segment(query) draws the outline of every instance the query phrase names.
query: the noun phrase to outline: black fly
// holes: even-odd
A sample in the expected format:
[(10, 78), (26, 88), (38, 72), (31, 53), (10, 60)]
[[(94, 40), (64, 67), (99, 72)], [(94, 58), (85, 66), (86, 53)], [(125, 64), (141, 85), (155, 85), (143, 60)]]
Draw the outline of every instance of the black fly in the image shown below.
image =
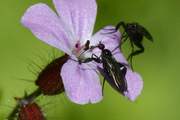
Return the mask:
[(105, 75), (103, 83), (103, 87), (104, 87), (104, 83), (106, 78), (106, 74), (109, 77), (113, 84), (114, 87), (114, 84), (119, 92), (123, 92), (127, 91), (127, 83), (125, 77), (127, 69), (125, 66), (125, 64), (117, 62), (115, 58), (113, 57), (112, 52), (107, 49), (103, 49), (105, 48), (104, 43), (103, 45), (100, 41), (100, 43), (97, 47), (102, 50), (101, 56), (99, 57), (94, 54), (93, 53), (91, 58), (87, 58), (83, 61), (81, 62), (84, 63), (89, 62), (93, 60), (98, 63), (103, 63), (103, 69), (105, 73)]
[[(123, 20), (122, 22), (118, 23), (115, 29), (111, 29), (109, 30), (113, 31), (108, 33), (113, 33), (117, 31), (121, 25), (123, 27), (125, 31), (123, 32), (122, 37), (123, 38), (125, 38), (118, 47), (120, 47), (127, 39), (129, 37), (132, 49), (132, 53), (128, 56), (127, 60), (130, 59), (131, 65), (132, 68), (132, 57), (139, 54), (144, 52), (144, 48), (142, 44), (143, 36), (144, 36), (151, 41), (153, 41), (153, 39), (149, 32), (143, 27), (141, 26), (137, 23), (129, 23), (125, 24)], [(139, 48), (141, 49), (139, 50), (134, 51), (134, 45), (135, 45)]]

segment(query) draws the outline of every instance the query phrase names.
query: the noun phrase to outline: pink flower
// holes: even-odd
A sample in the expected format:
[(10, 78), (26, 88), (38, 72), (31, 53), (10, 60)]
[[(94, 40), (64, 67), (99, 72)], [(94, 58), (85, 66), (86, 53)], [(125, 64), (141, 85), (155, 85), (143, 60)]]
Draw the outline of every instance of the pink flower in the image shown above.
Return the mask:
[[(89, 50), (84, 53), (85, 45), (88, 39), (90, 42), (90, 46), (96, 46), (101, 40), (105, 44), (106, 48), (111, 50), (117, 46), (120, 42), (120, 32), (118, 31), (112, 34), (100, 34), (106, 31), (102, 29), (94, 35), (92, 36), (95, 21), (97, 12), (97, 5), (95, 0), (52, 0), (59, 16), (59, 18), (53, 10), (43, 3), (39, 3), (34, 5), (27, 9), (21, 20), (21, 22), (25, 27), (29, 28), (36, 37), (50, 45), (64, 52), (69, 55), (71, 59), (68, 59), (66, 63), (62, 66), (60, 75), (61, 75), (67, 97), (73, 102), (80, 104), (85, 104), (91, 101), (91, 103), (96, 103), (103, 99), (102, 92), (102, 88), (99, 77), (97, 73), (103, 70), (99, 70), (97, 65), (92, 62), (79, 64), (77, 61), (79, 60), (83, 60), (86, 58), (91, 57), (92, 53), (96, 53), (100, 56), (101, 50), (97, 49), (90, 51)], [(129, 64), (125, 58), (119, 49), (117, 49), (115, 57), (117, 60)], [(126, 82), (131, 81), (133, 74), (132, 72)], [(137, 97), (140, 93), (142, 89), (142, 85), (141, 88), (136, 96)], [(112, 26), (107, 26), (106, 29), (112, 29)], [(135, 79), (133, 84), (138, 85)], [(139, 80), (142, 84), (142, 79), (140, 76)], [(125, 97), (130, 97), (133, 95), (125, 95)], [(132, 88), (128, 88), (130, 94)]]

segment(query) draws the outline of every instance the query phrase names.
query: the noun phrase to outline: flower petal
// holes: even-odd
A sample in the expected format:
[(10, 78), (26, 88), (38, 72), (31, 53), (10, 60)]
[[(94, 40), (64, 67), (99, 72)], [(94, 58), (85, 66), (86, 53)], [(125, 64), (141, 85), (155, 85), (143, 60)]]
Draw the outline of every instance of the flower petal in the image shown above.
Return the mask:
[(92, 69), (87, 66), (86, 65), (86, 64), (81, 65), (77, 62), (70, 60), (68, 60), (63, 66), (61, 70), (61, 74), (63, 82), (65, 89), (66, 94), (71, 101), (76, 103), (79, 104), (86, 104), (90, 101), (89, 100), (93, 103), (96, 103), (102, 100), (102, 89), (99, 77), (97, 73)]
[(131, 101), (133, 101), (140, 95), (143, 88), (143, 81), (141, 76), (137, 73), (132, 71), (133, 70), (127, 69), (126, 77), (125, 75), (127, 81), (128, 87), (128, 92), (126, 92), (124, 93), (125, 97), (129, 99)]
[(36, 37), (50, 45), (59, 49), (65, 52), (70, 55), (71, 55), (76, 41), (74, 40), (73, 36), (74, 36), (68, 29), (60, 19), (51, 8), (50, 8), (45, 4), (41, 3), (37, 3), (39, 4), (36, 4), (27, 9), (27, 10), (21, 19), (21, 22), (24, 26), (29, 28), (33, 33)]
[[(95, 34), (94, 34), (90, 40), (90, 45), (94, 45), (92, 46), (98, 45), (101, 40), (101, 42), (108, 38), (108, 40), (112, 41), (110, 42), (116, 42), (111, 44), (116, 44), (116, 46), (119, 45), (121, 36), (120, 32), (118, 29), (117, 31), (113, 33), (109, 33), (109, 29), (113, 29), (116, 27), (114, 26), (107, 26), (103, 28)], [(107, 44), (106, 49), (110, 49), (108, 48), (112, 45)], [(112, 50), (114, 49), (113, 47)]]
[(113, 82), (114, 81), (111, 81), (107, 76), (107, 79), (106, 79), (108, 82), (115, 90), (123, 95), (131, 101), (134, 101), (141, 93), (143, 86), (143, 81), (141, 77), (138, 73), (134, 72), (128, 68), (127, 67), (127, 72), (125, 77), (127, 82), (127, 90), (129, 90), (123, 93), (118, 91), (118, 90)]
[(88, 40), (91, 38), (93, 30), (96, 17), (97, 11), (97, 5), (95, 1), (96, 0), (53, 0), (54, 5), (58, 13), (61, 18), (61, 19), (68, 27), (74, 29), (70, 31), (75, 31), (77, 39), (81, 41), (81, 44), (83, 44)]

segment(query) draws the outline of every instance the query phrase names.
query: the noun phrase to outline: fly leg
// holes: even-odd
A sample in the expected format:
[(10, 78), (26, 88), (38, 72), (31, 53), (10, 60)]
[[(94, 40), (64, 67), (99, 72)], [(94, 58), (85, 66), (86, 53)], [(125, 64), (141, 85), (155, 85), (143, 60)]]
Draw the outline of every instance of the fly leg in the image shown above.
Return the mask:
[(103, 91), (106, 78), (106, 73), (105, 75), (102, 86), (102, 94), (103, 96)]
[[(98, 63), (102, 63), (102, 61), (97, 55), (93, 54), (92, 54), (91, 58), (87, 58), (83, 61), (81, 61), (81, 63), (85, 63), (89, 62), (94, 61)], [(95, 56), (95, 57), (94, 58), (94, 56)]]
[(113, 31), (111, 32), (105, 33), (108, 34), (114, 33), (121, 27), (119, 26), (123, 26), (124, 30), (126, 27), (126, 26), (124, 22), (123, 20), (122, 22), (118, 23), (115, 28), (116, 29), (103, 29), (106, 30)]
[[(134, 42), (135, 45), (140, 48), (140, 50), (136, 50), (134, 53), (134, 46), (132, 45), (132, 53), (128, 56), (127, 60), (131, 59), (130, 60), (131, 64), (132, 67), (132, 57), (139, 54), (144, 52), (144, 48), (142, 44), (139, 42)], [(132, 68), (131, 66), (132, 70), (134, 69)], [(132, 42), (130, 43), (132, 44)]]
[(134, 46), (132, 40), (130, 38), (130, 41), (132, 49), (132, 53), (128, 56), (127, 60), (131, 59), (130, 60), (130, 62), (132, 71), (134, 71), (132, 65), (132, 58), (134, 51)]
[(131, 59), (133, 55), (134, 56), (144, 52), (144, 48), (141, 48), (141, 50), (137, 50), (130, 55), (129, 54), (128, 60), (131, 56)]

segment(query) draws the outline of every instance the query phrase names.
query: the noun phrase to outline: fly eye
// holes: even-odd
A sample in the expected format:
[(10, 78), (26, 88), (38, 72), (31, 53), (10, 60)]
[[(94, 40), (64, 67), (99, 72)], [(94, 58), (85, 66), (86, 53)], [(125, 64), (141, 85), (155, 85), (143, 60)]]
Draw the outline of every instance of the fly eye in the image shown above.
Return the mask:
[(134, 29), (136, 27), (134, 25), (130, 24), (128, 24), (127, 27), (127, 29)]

